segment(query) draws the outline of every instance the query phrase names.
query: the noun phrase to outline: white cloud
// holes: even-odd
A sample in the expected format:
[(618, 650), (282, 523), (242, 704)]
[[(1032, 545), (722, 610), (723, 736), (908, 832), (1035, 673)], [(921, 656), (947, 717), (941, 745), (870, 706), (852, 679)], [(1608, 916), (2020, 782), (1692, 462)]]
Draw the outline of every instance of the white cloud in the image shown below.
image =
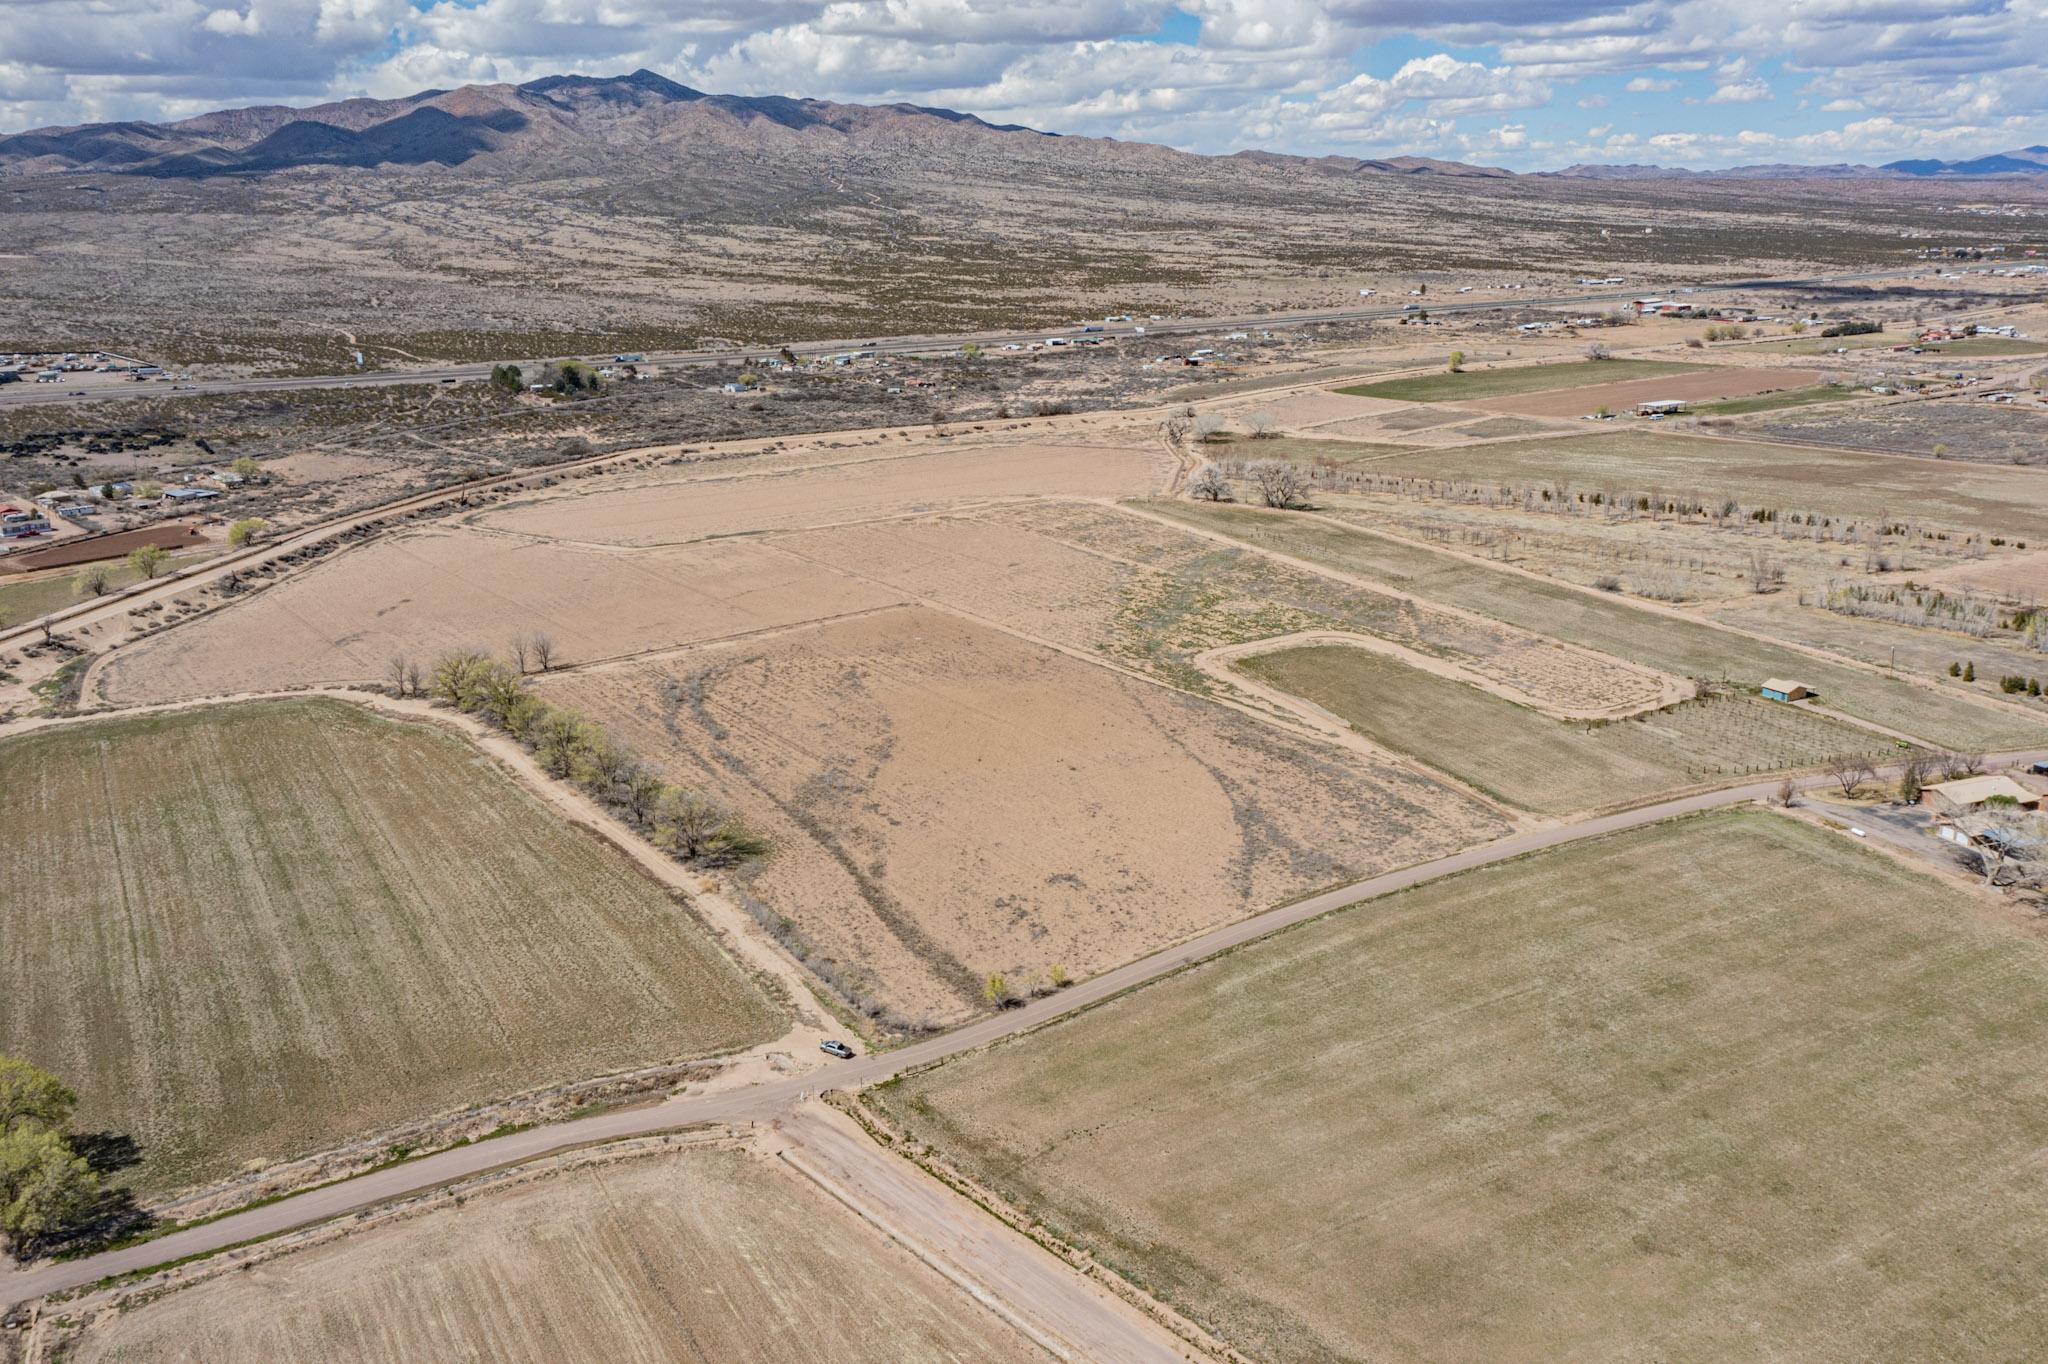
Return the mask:
[[(169, 118), (235, 103), (298, 102), (572, 72), (600, 74), (646, 66), (705, 89), (942, 104), (1057, 130), (1143, 138), (1210, 151), (1260, 144), (1284, 150), (1496, 155), (1526, 165), (1547, 149), (1589, 160), (1611, 146), (1703, 163), (1765, 153), (1787, 159), (1983, 152), (2048, 138), (2048, 0), (1402, 0), (728, 0), (420, 0), (190, 0), (8, 0), (10, 25), (0, 39), (0, 119), (9, 127), (121, 117)], [(1801, 98), (1785, 129), (1724, 135), (1726, 114), (1690, 113), (1675, 94), (1689, 73), (1703, 77), (1699, 106), (1737, 107), (1767, 101), (1790, 80)], [(1617, 79), (1647, 141), (1627, 142), (1607, 124), (1570, 144), (1558, 112), (1607, 108), (1609, 93), (1582, 88), (1588, 78)], [(1382, 76), (1361, 68), (1382, 38), (1415, 34), (1441, 47)], [(1194, 44), (1141, 41), (1178, 11), (1200, 23)]]

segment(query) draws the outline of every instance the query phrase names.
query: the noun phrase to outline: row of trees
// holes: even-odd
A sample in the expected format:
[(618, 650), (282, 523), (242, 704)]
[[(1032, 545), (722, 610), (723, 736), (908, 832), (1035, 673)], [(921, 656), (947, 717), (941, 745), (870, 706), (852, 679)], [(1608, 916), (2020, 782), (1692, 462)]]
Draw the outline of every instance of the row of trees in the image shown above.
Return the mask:
[(1278, 509), (1291, 509), (1306, 505), (1310, 483), (1304, 470), (1289, 461), (1276, 459), (1251, 462), (1232, 469), (1210, 461), (1200, 467), (1190, 481), (1189, 492), (1197, 499), (1215, 502), (1234, 500), (1235, 481), (1241, 480), (1248, 484), (1265, 506)]
[(511, 663), (475, 650), (443, 654), (425, 674), (408, 656), (393, 657), (386, 676), (399, 696), (425, 695), (481, 720), (521, 743), (549, 776), (574, 784), (678, 860), (706, 865), (730, 865), (767, 855), (769, 843), (730, 811), (701, 794), (667, 782), (589, 718), (539, 698), (524, 683), (529, 661), (545, 672), (553, 662), (553, 643), (543, 634), (516, 640)]

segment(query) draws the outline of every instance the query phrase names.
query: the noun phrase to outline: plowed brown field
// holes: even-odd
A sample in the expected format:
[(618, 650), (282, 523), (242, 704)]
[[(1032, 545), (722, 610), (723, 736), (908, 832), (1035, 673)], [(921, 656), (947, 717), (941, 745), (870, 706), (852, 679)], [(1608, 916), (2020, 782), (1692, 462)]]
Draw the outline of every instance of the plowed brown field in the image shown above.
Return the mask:
[(1420, 860), (1506, 831), (1487, 808), (1404, 769), (1276, 730), (1224, 707), (1151, 685), (931, 609), (907, 609), (546, 680), (544, 692), (595, 717), (674, 777), (716, 792), (776, 840), (777, 852), (755, 875), (751, 891), (790, 919), (815, 948), (861, 973), (879, 997), (909, 1016), (951, 1021), (981, 1008), (984, 976), (999, 971), (1020, 987), (1059, 964), (1082, 976), (1310, 889)]

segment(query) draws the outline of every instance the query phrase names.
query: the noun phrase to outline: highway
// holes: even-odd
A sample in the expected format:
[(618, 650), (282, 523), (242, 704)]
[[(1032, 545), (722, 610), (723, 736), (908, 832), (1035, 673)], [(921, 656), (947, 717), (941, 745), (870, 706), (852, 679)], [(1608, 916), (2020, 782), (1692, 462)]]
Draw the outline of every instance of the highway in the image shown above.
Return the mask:
[[(1447, 875), (1502, 863), (1520, 856), (1693, 813), (1770, 799), (1780, 783), (1774, 778), (1645, 805), (1516, 835), (1350, 884), (1237, 921), (1023, 1005), (893, 1051), (859, 1057), (830, 1070), (702, 1097), (685, 1098), (539, 1127), (434, 1154), (229, 1216), (126, 1249), (25, 1269), (0, 1270), (0, 1310), (42, 1296), (307, 1226), (474, 1176), (569, 1149), (707, 1123), (766, 1122), (783, 1118), (823, 1085), (842, 1090), (860, 1089), (930, 1064), (1010, 1038), (1236, 947), (1339, 909)], [(1997, 766), (2048, 760), (2048, 750), (1991, 755)], [(1802, 789), (1818, 788), (1829, 780), (1819, 775), (1799, 783)]]
[[(173, 387), (155, 382), (120, 381), (98, 386), (47, 385), (28, 382), (0, 385), (0, 411), (9, 406), (161, 398), (171, 394), (237, 394), (486, 380), (498, 361), (436, 365), (311, 376), (199, 379)], [(1282, 330), (1329, 323), (1398, 319), (1411, 301), (1435, 316), (1610, 304), (1641, 296), (1646, 286), (1556, 295), (1466, 300), (1455, 295), (1406, 298), (1391, 304), (1234, 317), (1180, 318), (1099, 324), (1101, 337), (1150, 340), (1230, 329)], [(1078, 338), (1077, 324), (1058, 324), (1045, 328), (794, 344), (789, 347), (801, 359), (864, 349), (890, 355), (950, 350), (971, 343), (987, 348), (1042, 342), (1050, 336)], [(642, 363), (667, 368), (739, 365), (777, 352), (781, 343), (769, 342), (751, 347), (642, 354)], [(1744, 289), (1807, 287), (1898, 278), (1905, 270), (1895, 269), (1797, 278), (1716, 282), (1699, 286), (1703, 296)], [(510, 359), (530, 375), (554, 357)], [(610, 354), (575, 357), (609, 362)]]

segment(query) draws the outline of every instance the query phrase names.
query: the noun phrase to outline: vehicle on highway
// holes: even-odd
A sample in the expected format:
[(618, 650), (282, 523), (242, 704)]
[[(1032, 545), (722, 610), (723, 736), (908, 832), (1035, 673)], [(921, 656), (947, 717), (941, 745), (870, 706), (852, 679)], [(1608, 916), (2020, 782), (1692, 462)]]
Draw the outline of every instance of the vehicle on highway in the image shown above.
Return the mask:
[(837, 1039), (826, 1039), (820, 1043), (820, 1050), (839, 1059), (852, 1059), (855, 1055), (854, 1050), (846, 1043)]

